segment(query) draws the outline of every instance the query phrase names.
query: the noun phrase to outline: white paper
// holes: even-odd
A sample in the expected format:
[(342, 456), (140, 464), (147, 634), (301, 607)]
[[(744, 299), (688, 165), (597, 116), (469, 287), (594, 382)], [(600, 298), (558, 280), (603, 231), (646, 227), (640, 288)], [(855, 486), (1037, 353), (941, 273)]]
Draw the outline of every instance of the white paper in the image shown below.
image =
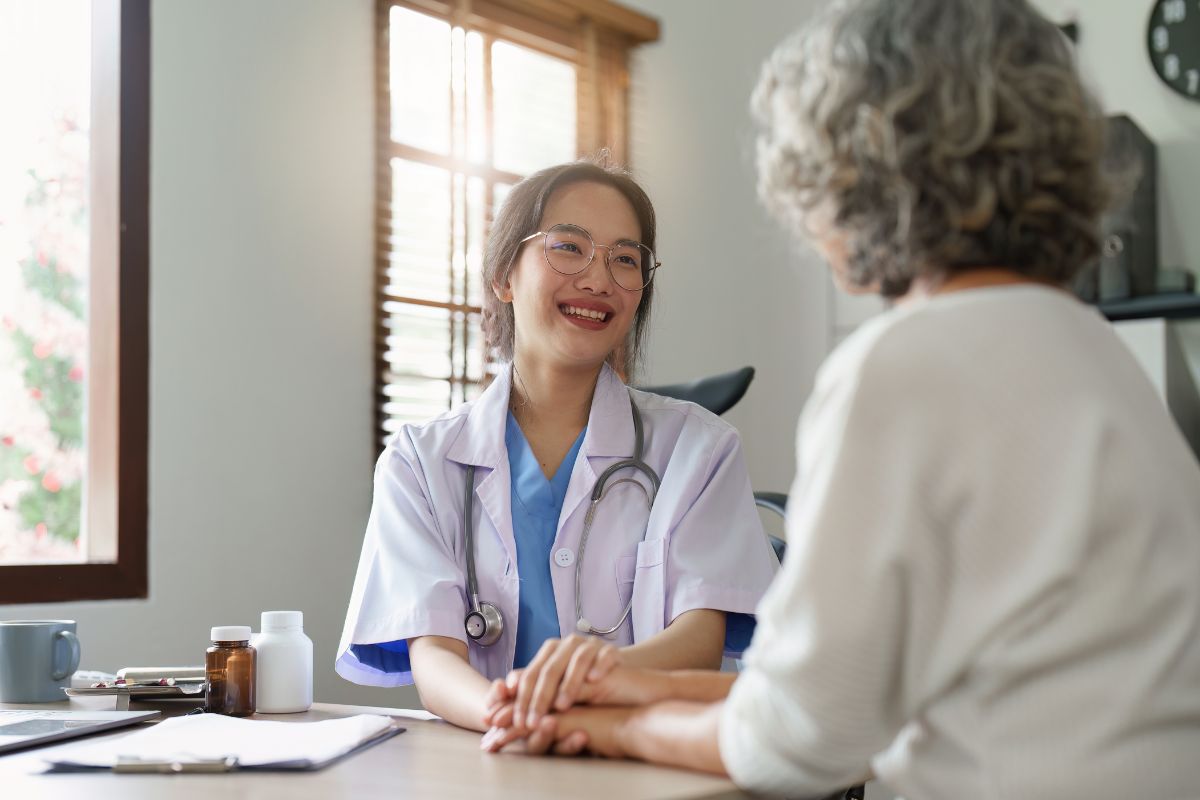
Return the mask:
[(242, 719), (215, 714), (202, 714), (171, 718), (150, 727), (117, 739), (79, 745), (59, 752), (51, 763), (75, 766), (114, 767), (120, 759), (137, 759), (143, 761), (183, 762), (206, 761), (235, 757), (240, 766), (265, 766), (295, 762), (318, 764), (337, 757), (374, 738), (396, 725), (388, 716), (366, 714), (316, 722), (284, 722)]

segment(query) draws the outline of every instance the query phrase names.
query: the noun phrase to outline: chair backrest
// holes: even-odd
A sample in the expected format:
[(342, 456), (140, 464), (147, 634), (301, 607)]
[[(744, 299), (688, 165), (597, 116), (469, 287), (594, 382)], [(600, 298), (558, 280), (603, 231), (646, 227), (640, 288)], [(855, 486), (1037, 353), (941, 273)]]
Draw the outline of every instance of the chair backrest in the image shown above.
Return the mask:
[(696, 403), (715, 414), (720, 415), (734, 406), (744, 395), (755, 374), (754, 368), (748, 366), (737, 370), (684, 383), (666, 385), (638, 387), (649, 392)]

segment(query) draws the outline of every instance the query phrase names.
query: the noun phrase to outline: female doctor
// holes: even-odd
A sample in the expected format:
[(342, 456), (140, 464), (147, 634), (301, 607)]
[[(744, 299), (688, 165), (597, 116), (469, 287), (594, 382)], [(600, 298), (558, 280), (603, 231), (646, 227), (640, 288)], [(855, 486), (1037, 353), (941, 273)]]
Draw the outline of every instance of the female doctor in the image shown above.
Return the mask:
[[(663, 668), (718, 668), (725, 648), (727, 614), (751, 614), (778, 567), (758, 519), (737, 431), (695, 404), (629, 389), (620, 378), (634, 369), (649, 319), (655, 269), (655, 214), (647, 195), (626, 173), (584, 161), (546, 169), (515, 185), (493, 223), (484, 260), (488, 344), (508, 362), (480, 397), (421, 425), (406, 425), (392, 437), (375, 467), (374, 499), (336, 663), (338, 674), (357, 683), (382, 686), (416, 684), (425, 708), (462, 727), (484, 731), (496, 706), (513, 702), (532, 724), (554, 704), (568, 706), (590, 668), (615, 664)], [(514, 668), (521, 680), (502, 681)]]

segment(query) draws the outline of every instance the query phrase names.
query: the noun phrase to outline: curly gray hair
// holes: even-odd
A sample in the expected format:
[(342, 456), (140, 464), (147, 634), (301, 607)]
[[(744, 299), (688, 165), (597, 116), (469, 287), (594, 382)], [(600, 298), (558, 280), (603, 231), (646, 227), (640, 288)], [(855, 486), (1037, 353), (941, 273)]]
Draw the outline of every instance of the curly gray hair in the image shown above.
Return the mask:
[(886, 296), (901, 296), (918, 274), (936, 275), (982, 266), (1005, 266), (1036, 278), (1064, 284), (1099, 254), (1099, 220), (1112, 195), (1100, 168), (1105, 153), (1105, 126), (1099, 108), (1080, 83), (1069, 44), (1060, 31), (1021, 0), (843, 0), (827, 9), (807, 27), (778, 47), (765, 65), (752, 102), (760, 127), (758, 146), (759, 191), (766, 205), (794, 231), (809, 232), (814, 213), (825, 214), (847, 241), (846, 279), (855, 286), (876, 287)]

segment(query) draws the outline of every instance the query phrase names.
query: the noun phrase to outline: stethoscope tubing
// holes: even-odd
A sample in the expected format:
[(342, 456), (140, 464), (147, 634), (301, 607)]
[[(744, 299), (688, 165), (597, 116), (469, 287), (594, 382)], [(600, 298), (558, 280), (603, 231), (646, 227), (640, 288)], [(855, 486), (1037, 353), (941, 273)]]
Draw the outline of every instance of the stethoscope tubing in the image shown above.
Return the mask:
[[(646, 495), (648, 508), (652, 509), (661, 481), (655, 470), (643, 460), (644, 432), (640, 412), (631, 397), (631, 408), (635, 432), (634, 456), (611, 465), (602, 472), (592, 489), (590, 503), (586, 516), (576, 559), (575, 582), (575, 613), (578, 631), (598, 636), (611, 636), (624, 625), (632, 612), (632, 594), (616, 624), (610, 628), (594, 628), (583, 615), (581, 593), (583, 563), (588, 539), (597, 507), (608, 489), (608, 483), (613, 474), (623, 469), (634, 469), (642, 473), (652, 485), (650, 490), (632, 478), (622, 478), (611, 484), (633, 483)], [(472, 611), (477, 613), (481, 611), (475, 562), (473, 520), (473, 505), (475, 465), (467, 465), (463, 520), (468, 589)]]

